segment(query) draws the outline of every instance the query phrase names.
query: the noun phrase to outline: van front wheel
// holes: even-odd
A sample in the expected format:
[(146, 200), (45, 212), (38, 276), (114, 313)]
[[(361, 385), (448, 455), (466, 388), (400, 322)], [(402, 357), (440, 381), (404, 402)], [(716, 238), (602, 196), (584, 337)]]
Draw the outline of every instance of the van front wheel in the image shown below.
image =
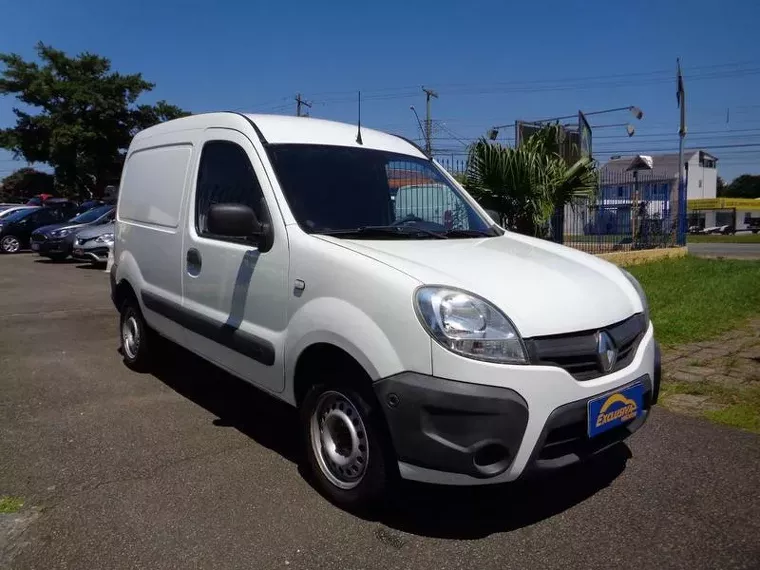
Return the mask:
[(313, 385), (307, 394), (301, 407), (302, 423), (305, 435), (309, 465), (319, 487), (327, 497), (339, 506), (350, 510), (370, 507), (384, 494), (392, 475), (390, 465), (386, 432), (380, 416), (382, 412), (373, 405), (374, 399), (343, 383), (332, 382)]
[(130, 368), (136, 371), (143, 372), (148, 370), (152, 356), (151, 352), (154, 341), (152, 331), (148, 326), (144, 319), (137, 301), (133, 299), (129, 299), (124, 302), (121, 309), (120, 328), (121, 350), (124, 363)]

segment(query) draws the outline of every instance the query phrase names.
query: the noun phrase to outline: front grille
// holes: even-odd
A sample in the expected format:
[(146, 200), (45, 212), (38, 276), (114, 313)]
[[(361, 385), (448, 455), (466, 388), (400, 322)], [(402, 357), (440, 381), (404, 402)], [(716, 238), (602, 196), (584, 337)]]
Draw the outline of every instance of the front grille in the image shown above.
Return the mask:
[[(567, 334), (533, 338), (525, 340), (531, 364), (562, 367), (579, 381), (590, 380), (621, 369), (629, 365), (632, 361), (645, 330), (644, 316), (639, 313), (621, 322), (598, 329)], [(600, 365), (597, 350), (597, 336), (600, 331), (605, 331), (612, 339), (618, 351), (617, 361), (610, 371), (605, 372)]]

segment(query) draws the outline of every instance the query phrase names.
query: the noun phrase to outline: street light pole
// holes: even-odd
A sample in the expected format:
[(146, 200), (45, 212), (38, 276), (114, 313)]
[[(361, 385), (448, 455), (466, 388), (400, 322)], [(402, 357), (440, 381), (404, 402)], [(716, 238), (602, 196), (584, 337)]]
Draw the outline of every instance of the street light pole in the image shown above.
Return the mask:
[(420, 134), (424, 137), (425, 135), (425, 131), (422, 125), (422, 124), (415, 107), (413, 106), (415, 105), (411, 105), (410, 108), (414, 114), (416, 118), (418, 126), (420, 130)]
[[(605, 114), (610, 113), (624, 111), (629, 111), (636, 119), (640, 120), (643, 116), (643, 112), (639, 107), (633, 106), (627, 106), (625, 107), (621, 107), (595, 111), (584, 113), (585, 116)], [(572, 119), (577, 118), (577, 114), (537, 120), (529, 122), (534, 124), (543, 123), (547, 123), (567, 119)], [(499, 130), (511, 126), (508, 124), (493, 126), (488, 132), (488, 138), (491, 140), (496, 140)], [(632, 136), (633, 126), (628, 129), (629, 136)]]

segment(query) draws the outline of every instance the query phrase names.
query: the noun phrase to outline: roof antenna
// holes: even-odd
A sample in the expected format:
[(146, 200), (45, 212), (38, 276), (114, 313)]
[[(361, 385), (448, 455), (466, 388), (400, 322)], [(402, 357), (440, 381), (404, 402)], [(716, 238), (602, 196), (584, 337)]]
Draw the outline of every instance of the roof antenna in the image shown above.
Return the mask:
[(358, 95), (358, 124), (356, 142), (361, 145), (363, 145), (363, 142), (361, 132), (361, 93), (359, 90)]

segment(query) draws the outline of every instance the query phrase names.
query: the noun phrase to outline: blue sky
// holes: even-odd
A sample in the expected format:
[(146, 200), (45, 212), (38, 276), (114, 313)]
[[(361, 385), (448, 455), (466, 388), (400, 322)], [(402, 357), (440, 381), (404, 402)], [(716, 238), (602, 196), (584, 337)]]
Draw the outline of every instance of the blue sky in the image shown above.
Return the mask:
[[(419, 138), (411, 104), (424, 116), (423, 85), (436, 89), (441, 97), (433, 102), (434, 146), (442, 156), (462, 154), (463, 142), (483, 134), (491, 125), (632, 105), (640, 107), (645, 114), (641, 122), (624, 113), (595, 116), (592, 126), (632, 122), (637, 132), (630, 140), (621, 126), (594, 130), (594, 155), (602, 161), (614, 154), (667, 152), (677, 150), (678, 111), (675, 94), (675, 59), (682, 58), (688, 96), (688, 147), (710, 149), (719, 159), (719, 174), (728, 180), (744, 172), (760, 173), (760, 43), (756, 38), (760, 4), (751, 0), (714, 2), (702, 0), (622, 3), (613, 1), (475, 2), (432, 1), (333, 2), (153, 1), (107, 2), (50, 0), (24, 3), (7, 0), (0, 7), (4, 22), (0, 50), (34, 58), (34, 44), (40, 40), (72, 54), (89, 51), (111, 58), (114, 69), (124, 73), (140, 72), (157, 86), (144, 100), (164, 99), (195, 112), (218, 110), (294, 113), (296, 92), (313, 102), (312, 116), (349, 121), (356, 119), (355, 91), (363, 90), (363, 124)], [(0, 98), (0, 126), (13, 125), (13, 98)], [(11, 162), (9, 154), (0, 150), (0, 177), (24, 164)], [(502, 129), (502, 138), (513, 136), (514, 128)]]

